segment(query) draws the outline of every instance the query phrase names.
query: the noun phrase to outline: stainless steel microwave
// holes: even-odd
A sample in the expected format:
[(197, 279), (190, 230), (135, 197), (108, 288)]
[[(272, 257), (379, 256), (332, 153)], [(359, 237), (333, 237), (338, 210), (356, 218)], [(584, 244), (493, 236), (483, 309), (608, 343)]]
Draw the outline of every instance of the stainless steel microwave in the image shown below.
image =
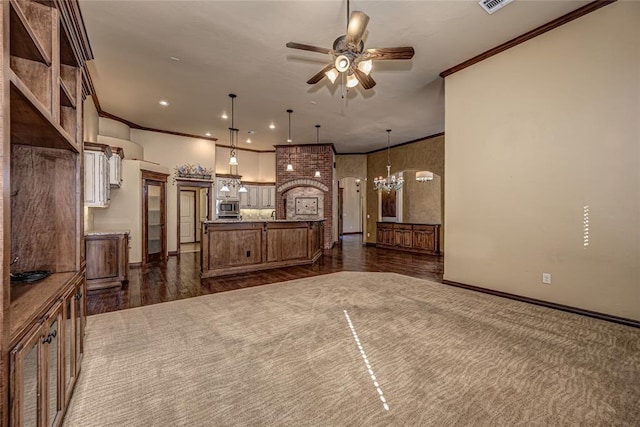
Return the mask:
[(235, 216), (239, 215), (239, 201), (224, 201), (220, 200), (218, 203), (218, 216)]

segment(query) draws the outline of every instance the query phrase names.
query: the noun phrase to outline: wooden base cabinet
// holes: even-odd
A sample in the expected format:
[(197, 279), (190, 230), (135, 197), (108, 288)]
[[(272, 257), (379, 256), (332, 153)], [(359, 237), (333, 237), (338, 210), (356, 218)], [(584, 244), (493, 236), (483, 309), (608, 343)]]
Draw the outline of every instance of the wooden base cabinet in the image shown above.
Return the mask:
[(400, 223), (378, 222), (376, 236), (376, 247), (389, 248), (427, 254), (440, 254), (440, 224), (412, 224)]
[(87, 233), (85, 241), (87, 272), (87, 284), (88, 290), (102, 289), (112, 287), (119, 287), (128, 281), (129, 259), (129, 236), (128, 232), (120, 232), (118, 233)]
[(79, 373), (83, 349), (85, 310), (85, 282), (83, 274), (76, 276), (63, 297), (55, 301), (51, 308), (23, 337), (13, 348), (10, 355), (10, 414), (12, 427), (53, 427), (60, 426)]

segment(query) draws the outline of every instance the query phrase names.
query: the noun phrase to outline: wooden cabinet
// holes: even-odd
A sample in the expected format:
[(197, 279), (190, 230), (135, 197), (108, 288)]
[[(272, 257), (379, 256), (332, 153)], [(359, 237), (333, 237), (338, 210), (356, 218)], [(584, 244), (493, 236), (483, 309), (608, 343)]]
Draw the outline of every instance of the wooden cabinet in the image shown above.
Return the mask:
[(201, 277), (212, 277), (224, 275), (297, 265), (310, 264), (316, 261), (322, 254), (324, 229), (323, 221), (269, 221), (225, 222), (211, 221), (203, 223), (201, 258)]
[(389, 223), (378, 223), (377, 234), (376, 232), (377, 240), (377, 244), (381, 246), (383, 245), (390, 246), (395, 245), (395, 237), (393, 228), (393, 224)]
[(85, 245), (87, 272), (87, 286), (88, 290), (93, 290), (111, 287), (119, 287), (128, 281), (129, 259), (129, 232), (109, 233), (92, 232), (87, 234), (85, 238)]
[(404, 248), (412, 248), (412, 237), (413, 233), (412, 229), (412, 225), (408, 224), (394, 224), (394, 245)]
[[(0, 140), (4, 155), (0, 157), (0, 184), (4, 190), (0, 196), (0, 232), (6, 241), (0, 257), (4, 267), (2, 281), (3, 302), (0, 306), (0, 365), (3, 371), (0, 387), (0, 425), (35, 425), (41, 427), (61, 424), (67, 398), (71, 392), (74, 380), (66, 378), (66, 342), (63, 297), (78, 283), (84, 284), (83, 250), (81, 244), (83, 236), (83, 168), (84, 156), (82, 120), (83, 102), (90, 90), (90, 85), (83, 83), (83, 66), (92, 57), (77, 0), (63, 1), (8, 0), (4, 3), (0, 21), (4, 56), (0, 82), (0, 115), (4, 118)], [(11, 284), (8, 268), (13, 259), (11, 273), (21, 273), (36, 270), (48, 270), (52, 275), (41, 281), (29, 284)]]
[(439, 243), (440, 231), (440, 225), (436, 224), (432, 225), (428, 224), (413, 224), (378, 222), (376, 233), (376, 246), (386, 248), (405, 250), (413, 252), (432, 254), (440, 254), (440, 247)]
[(110, 187), (115, 188), (120, 188), (122, 181), (122, 161), (124, 158), (124, 152), (122, 148), (118, 147), (111, 147), (112, 155), (109, 160), (109, 181)]
[(267, 186), (260, 186), (260, 208), (269, 209), (275, 209), (276, 205), (275, 203), (276, 193), (274, 185), (269, 185)]
[(103, 144), (89, 143), (85, 143), (85, 150), (84, 154), (85, 206), (94, 207), (108, 207), (110, 203), (110, 159), (113, 158), (110, 147)]
[(84, 331), (84, 275), (76, 275), (74, 279), (65, 285), (66, 291), (61, 298), (57, 298), (52, 307), (13, 348), (10, 361), (11, 367), (10, 371), (11, 391), (10, 396), (11, 426), (60, 426), (64, 412), (69, 402), (80, 368)]

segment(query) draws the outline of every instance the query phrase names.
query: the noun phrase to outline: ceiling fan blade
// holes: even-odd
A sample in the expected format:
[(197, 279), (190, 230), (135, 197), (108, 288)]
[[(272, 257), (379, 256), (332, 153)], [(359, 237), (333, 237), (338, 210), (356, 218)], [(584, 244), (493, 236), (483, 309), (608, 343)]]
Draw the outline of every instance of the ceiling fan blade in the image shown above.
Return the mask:
[(376, 84), (375, 80), (369, 75), (368, 75), (356, 68), (353, 68), (354, 75), (355, 75), (357, 79), (364, 89), (369, 89), (373, 88)]
[(366, 49), (366, 52), (368, 59), (377, 60), (400, 60), (411, 59), (414, 55), (415, 52), (413, 47), (396, 47), (394, 48), (380, 48)]
[(364, 12), (358, 11), (353, 11), (350, 16), (346, 36), (346, 41), (348, 44), (352, 44), (357, 47), (359, 46), (363, 36), (365, 32), (370, 18)]
[(326, 66), (319, 72), (310, 78), (307, 82), (307, 83), (312, 85), (317, 83), (325, 77), (325, 73), (335, 66), (331, 63)]
[(318, 47), (309, 45), (292, 42), (287, 42), (286, 47), (290, 48), (303, 50), (321, 53), (327, 54), (331, 54), (331, 50), (327, 48)]

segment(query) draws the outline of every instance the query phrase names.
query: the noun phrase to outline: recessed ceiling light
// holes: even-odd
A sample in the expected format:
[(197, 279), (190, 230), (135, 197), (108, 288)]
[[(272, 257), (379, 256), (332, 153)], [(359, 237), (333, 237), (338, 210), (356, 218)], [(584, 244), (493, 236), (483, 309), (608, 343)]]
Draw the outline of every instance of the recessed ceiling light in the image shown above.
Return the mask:
[(317, 102), (312, 100), (311, 102), (310, 100), (310, 104), (315, 105), (317, 104)]
[(252, 130), (249, 130), (248, 133), (249, 135), (253, 135), (256, 134), (256, 131)]
[(251, 139), (249, 138), (245, 141), (250, 144), (251, 143), (252, 143)]
[(208, 131), (205, 135), (205, 136), (210, 137), (211, 135), (210, 131), (209, 133)]
[(270, 129), (275, 129), (275, 124), (273, 123), (272, 122), (269, 126)]
[(165, 100), (161, 100), (160, 102), (159, 100), (159, 104), (162, 106), (169, 106), (169, 102)]
[(174, 61), (180, 61), (180, 58), (179, 58), (172, 56), (169, 58)]
[(227, 118), (228, 120), (228, 117), (226, 113), (227, 112), (223, 112), (221, 116), (221, 118), (226, 120)]

